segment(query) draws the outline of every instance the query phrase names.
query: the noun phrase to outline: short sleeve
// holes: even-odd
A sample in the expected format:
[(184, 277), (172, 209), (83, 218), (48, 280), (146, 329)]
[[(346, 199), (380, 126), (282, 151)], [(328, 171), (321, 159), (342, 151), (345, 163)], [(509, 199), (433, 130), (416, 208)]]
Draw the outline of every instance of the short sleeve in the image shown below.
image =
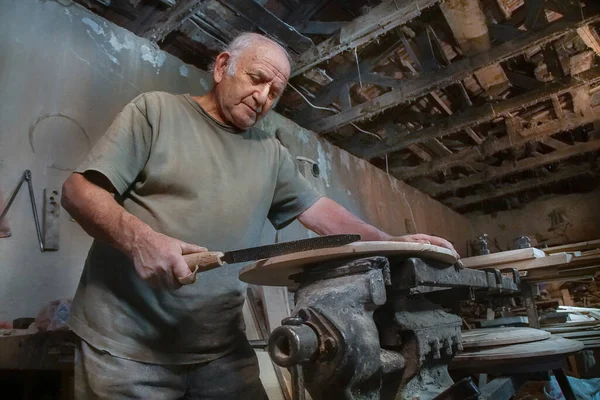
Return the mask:
[(301, 175), (293, 158), (287, 149), (278, 143), (280, 151), (280, 162), (274, 196), (268, 216), (269, 219), (276, 229), (282, 229), (290, 223), (299, 215), (312, 206), (322, 195), (312, 187), (308, 181)]
[(149, 157), (152, 143), (152, 128), (146, 116), (146, 104), (142, 95), (138, 97), (128, 104), (124, 108), (116, 117), (107, 131), (98, 141), (84, 160), (75, 170), (75, 172), (84, 173), (90, 171), (96, 171), (107, 177), (121, 196), (136, 179), (144, 167)]

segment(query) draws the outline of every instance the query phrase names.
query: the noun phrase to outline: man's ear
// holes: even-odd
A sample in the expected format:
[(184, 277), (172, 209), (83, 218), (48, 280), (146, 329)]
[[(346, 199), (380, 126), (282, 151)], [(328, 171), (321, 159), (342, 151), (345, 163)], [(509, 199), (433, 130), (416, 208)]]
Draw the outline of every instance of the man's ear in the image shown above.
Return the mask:
[(231, 54), (224, 52), (219, 54), (215, 60), (215, 63), (213, 75), (213, 79), (215, 83), (219, 83), (227, 72), (227, 68), (231, 59)]

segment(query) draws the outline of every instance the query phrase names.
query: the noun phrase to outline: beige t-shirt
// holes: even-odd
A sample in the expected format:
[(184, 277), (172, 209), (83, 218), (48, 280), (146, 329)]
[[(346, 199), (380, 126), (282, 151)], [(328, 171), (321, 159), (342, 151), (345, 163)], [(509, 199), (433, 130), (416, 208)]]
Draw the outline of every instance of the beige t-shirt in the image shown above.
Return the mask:
[[(321, 197), (300, 174), (292, 156), (275, 138), (256, 128), (240, 133), (214, 120), (190, 96), (151, 92), (139, 96), (126, 106), (76, 172), (98, 171), (108, 178), (119, 193), (118, 200), (124, 208), (159, 232), (190, 243), (198, 244), (212, 250), (226, 251), (258, 245), (260, 234), (267, 219), (278, 229), (284, 227)], [(138, 277), (132, 264), (121, 252), (96, 239), (91, 247), (72, 307), (70, 326), (81, 337), (95, 347), (117, 356), (144, 362), (164, 364), (183, 364), (208, 361), (230, 352), (244, 334), (241, 311), (244, 299), (244, 284), (238, 280), (239, 265), (234, 264), (199, 274), (197, 282), (174, 291), (153, 289)]]

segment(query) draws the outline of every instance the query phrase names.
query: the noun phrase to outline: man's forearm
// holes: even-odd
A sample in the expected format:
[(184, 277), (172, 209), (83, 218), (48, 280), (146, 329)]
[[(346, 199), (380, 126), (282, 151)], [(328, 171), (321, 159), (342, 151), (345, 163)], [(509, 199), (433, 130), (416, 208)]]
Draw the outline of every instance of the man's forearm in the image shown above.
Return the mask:
[(363, 221), (334, 201), (326, 197), (322, 197), (313, 206), (298, 217), (298, 220), (307, 228), (320, 235), (347, 233), (357, 233), (361, 235), (363, 241), (373, 241), (390, 240), (392, 237), (386, 233)]
[(81, 174), (75, 173), (63, 184), (63, 192), (61, 201), (62, 205), (90, 236), (105, 242), (129, 255), (138, 237), (152, 230), (149, 226), (125, 210), (113, 197), (107, 190), (93, 183)]
[(320, 235), (347, 233), (357, 233), (361, 235), (363, 241), (387, 241), (408, 242), (424, 244), (430, 244), (446, 248), (450, 250), (459, 258), (458, 254), (451, 243), (445, 239), (439, 237), (422, 234), (412, 234), (394, 237), (366, 223), (358, 218), (334, 201), (325, 197), (321, 197), (317, 202), (298, 217), (298, 220), (307, 228)]

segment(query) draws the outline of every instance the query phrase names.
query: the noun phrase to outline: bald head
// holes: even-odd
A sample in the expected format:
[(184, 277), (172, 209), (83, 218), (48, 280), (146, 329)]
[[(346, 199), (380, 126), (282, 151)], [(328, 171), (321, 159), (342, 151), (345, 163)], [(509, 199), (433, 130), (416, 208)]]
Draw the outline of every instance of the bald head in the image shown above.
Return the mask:
[(238, 60), (241, 54), (248, 50), (254, 49), (260, 46), (267, 46), (277, 50), (284, 55), (288, 62), (288, 67), (291, 67), (291, 58), (286, 50), (276, 42), (260, 34), (246, 32), (239, 35), (230, 42), (223, 52), (230, 53), (231, 60), (227, 71), (230, 75), (234, 75), (237, 65)]
[(250, 33), (245, 33), (235, 38), (224, 51), (218, 55), (215, 61), (213, 73), (214, 86), (211, 92), (214, 94), (216, 110), (218, 119), (241, 130), (246, 130), (258, 122), (273, 106), (283, 92), (289, 78), (291, 68), (288, 54), (279, 44), (261, 35)]

